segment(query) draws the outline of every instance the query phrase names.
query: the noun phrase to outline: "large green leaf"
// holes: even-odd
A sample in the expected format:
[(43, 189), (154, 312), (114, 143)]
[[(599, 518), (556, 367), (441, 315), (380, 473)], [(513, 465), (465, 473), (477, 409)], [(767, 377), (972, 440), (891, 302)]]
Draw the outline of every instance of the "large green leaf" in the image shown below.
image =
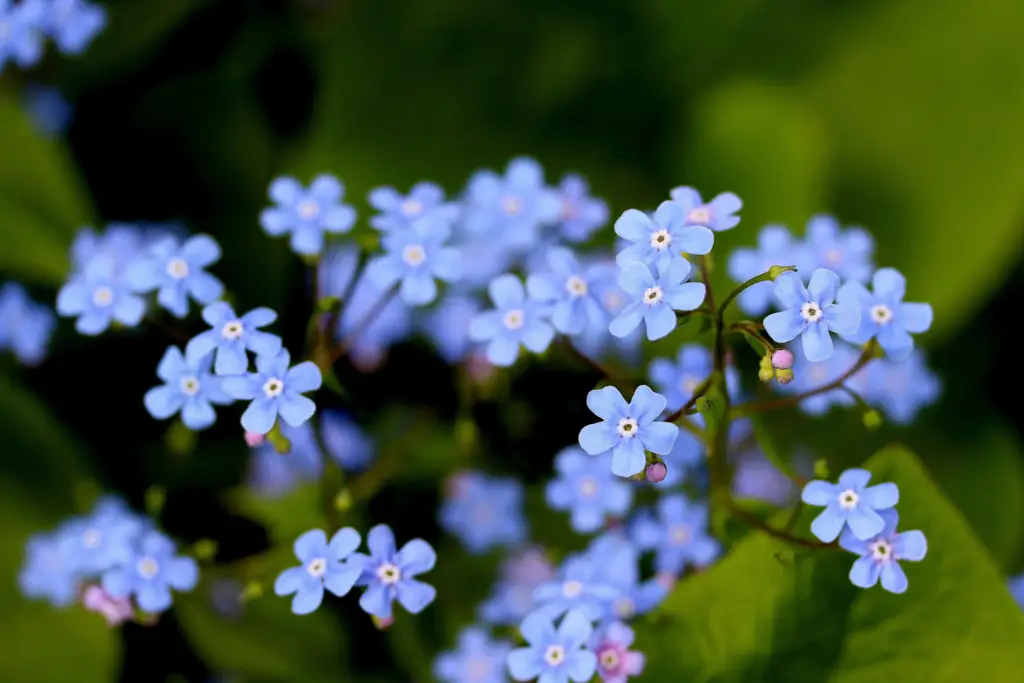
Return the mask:
[[(897, 597), (878, 587), (864, 591), (850, 584), (847, 574), (855, 556), (844, 552), (816, 552), (793, 555), (792, 547), (758, 532), (741, 541), (716, 567), (682, 583), (650, 621), (639, 626), (638, 643), (648, 655), (651, 679), (725, 683), (875, 683), (881, 679), (907, 683), (959, 683), (976, 680), (996, 683), (1017, 681), (1024, 666), (1024, 615), (1009, 595), (1002, 576), (957, 510), (944, 498), (914, 455), (899, 446), (883, 450), (867, 463), (876, 481), (894, 481), (900, 486), (900, 528), (923, 530), (930, 542), (929, 556), (921, 563), (903, 563), (911, 584), (908, 592)], [(815, 512), (804, 516), (804, 528)]]

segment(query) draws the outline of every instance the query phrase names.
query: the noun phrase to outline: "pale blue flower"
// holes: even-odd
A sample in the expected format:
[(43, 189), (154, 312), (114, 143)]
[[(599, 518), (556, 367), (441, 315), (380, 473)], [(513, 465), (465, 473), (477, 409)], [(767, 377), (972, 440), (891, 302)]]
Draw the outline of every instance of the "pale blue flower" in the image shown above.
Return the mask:
[(833, 354), (833, 344), (830, 334), (849, 335), (855, 333), (860, 322), (860, 310), (854, 305), (834, 303), (839, 289), (839, 278), (834, 272), (819, 268), (812, 274), (810, 284), (806, 288), (797, 273), (785, 272), (777, 277), (774, 284), (774, 294), (785, 310), (767, 316), (764, 320), (765, 331), (775, 342), (786, 343), (800, 336), (804, 353), (808, 360), (815, 362), (826, 360)]
[(627, 477), (640, 473), (646, 465), (645, 449), (660, 455), (670, 452), (679, 432), (678, 426), (667, 422), (656, 421), (666, 407), (666, 398), (654, 392), (647, 385), (642, 385), (635, 390), (631, 401), (628, 405), (617, 388), (610, 386), (588, 392), (587, 407), (603, 421), (584, 427), (579, 433), (579, 444), (590, 456), (612, 451), (612, 472), (618, 476)]
[(899, 500), (899, 490), (895, 483), (885, 483), (867, 487), (872, 475), (865, 469), (853, 468), (845, 471), (839, 476), (838, 484), (815, 479), (804, 486), (801, 497), (805, 504), (827, 508), (811, 523), (811, 532), (824, 542), (831, 542), (838, 538), (844, 528), (848, 528), (858, 539), (867, 540), (882, 532), (885, 522), (879, 513), (895, 506)]
[(270, 432), (279, 416), (286, 424), (296, 427), (312, 418), (316, 410), (314, 402), (302, 394), (318, 390), (322, 383), (322, 376), (318, 367), (311, 361), (306, 361), (290, 367), (290, 355), (286, 349), (273, 356), (257, 356), (256, 362), (257, 372), (239, 376), (223, 377), (222, 387), (224, 392), (235, 399), (252, 401), (242, 416), (241, 423), (246, 431), (262, 434)]
[(907, 358), (915, 348), (911, 333), (921, 333), (928, 330), (933, 320), (933, 312), (930, 304), (904, 302), (906, 283), (904, 276), (893, 268), (883, 268), (876, 271), (872, 278), (873, 292), (869, 292), (862, 284), (854, 281), (847, 282), (839, 289), (838, 298), (839, 303), (856, 307), (861, 315), (860, 325), (854, 334), (844, 335), (852, 343), (863, 344), (873, 337), (890, 358), (897, 361)]
[(361, 574), (361, 564), (346, 561), (358, 548), (361, 542), (360, 533), (349, 527), (338, 530), (329, 541), (324, 531), (315, 529), (306, 532), (297, 538), (293, 546), (294, 554), (302, 565), (286, 569), (277, 576), (274, 585), (275, 594), (281, 596), (294, 594), (291, 607), (292, 612), (298, 615), (310, 614), (321, 605), (326, 590), (339, 597), (346, 595), (353, 587)]
[(687, 224), (705, 226), (716, 232), (728, 230), (736, 226), (740, 221), (739, 216), (735, 215), (742, 207), (742, 200), (732, 192), (719, 193), (709, 202), (705, 203), (697, 190), (691, 187), (683, 186), (673, 189), (670, 193), (671, 200), (680, 206), (683, 210)]
[(615, 233), (633, 244), (617, 254), (616, 261), (622, 268), (634, 262), (641, 262), (653, 269), (665, 269), (674, 260), (682, 259), (684, 253), (702, 255), (710, 253), (714, 242), (714, 235), (708, 227), (688, 225), (683, 209), (673, 201), (666, 201), (661, 204), (651, 217), (637, 209), (627, 209), (615, 223)]
[(670, 262), (656, 279), (649, 267), (642, 263), (631, 263), (623, 268), (619, 280), (620, 285), (633, 299), (609, 325), (609, 330), (615, 337), (625, 337), (638, 327), (642, 321), (646, 324), (647, 339), (652, 341), (665, 337), (676, 328), (676, 311), (693, 311), (703, 303), (707, 290), (703, 283), (687, 282), (691, 271), (690, 263), (681, 257)]
[(927, 553), (927, 541), (924, 534), (917, 530), (897, 532), (898, 514), (894, 509), (887, 509), (879, 512), (880, 517), (884, 520), (884, 527), (876, 536), (861, 540), (850, 528), (844, 530), (839, 540), (840, 547), (861, 556), (852, 566), (849, 576), (852, 583), (860, 588), (871, 588), (880, 581), (883, 588), (891, 593), (901, 594), (907, 591), (908, 581), (905, 573), (900, 565), (900, 561), (922, 561)]

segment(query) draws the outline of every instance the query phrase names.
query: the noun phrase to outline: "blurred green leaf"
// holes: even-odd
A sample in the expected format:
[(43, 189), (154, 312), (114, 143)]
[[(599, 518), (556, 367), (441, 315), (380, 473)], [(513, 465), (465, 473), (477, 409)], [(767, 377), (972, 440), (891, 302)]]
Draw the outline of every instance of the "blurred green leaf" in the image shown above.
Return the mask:
[[(995, 683), (1016, 681), (1024, 664), (1024, 616), (1007, 591), (1003, 577), (967, 524), (931, 481), (918, 459), (907, 450), (895, 446), (881, 451), (866, 464), (878, 481), (895, 481), (901, 488), (900, 529), (922, 529), (930, 541), (929, 557), (919, 563), (903, 563), (911, 584), (907, 593), (897, 597), (878, 588), (864, 591), (853, 586), (847, 576), (855, 556), (844, 552), (797, 553), (789, 563), (776, 558), (793, 547), (756, 532), (740, 543), (714, 568), (683, 582), (647, 624), (640, 625), (637, 641), (648, 655), (647, 675), (659, 680), (734, 682), (786, 681), (790, 683), (875, 683), (881, 679), (913, 683), (958, 683), (975, 679)], [(818, 510), (807, 512), (799, 528), (804, 528)]]

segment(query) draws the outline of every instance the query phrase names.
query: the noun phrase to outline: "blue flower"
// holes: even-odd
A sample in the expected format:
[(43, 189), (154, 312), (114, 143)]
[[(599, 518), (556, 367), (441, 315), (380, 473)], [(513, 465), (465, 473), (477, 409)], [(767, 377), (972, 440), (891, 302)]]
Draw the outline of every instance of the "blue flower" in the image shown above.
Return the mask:
[(571, 527), (582, 534), (596, 531), (604, 524), (606, 516), (622, 518), (632, 505), (633, 493), (628, 483), (613, 475), (611, 471), (611, 454), (604, 454), (592, 457), (576, 447), (568, 447), (559, 452), (555, 459), (555, 466), (558, 476), (548, 483), (546, 489), (546, 500), (552, 509), (571, 512)]
[(73, 117), (73, 107), (58, 89), (29, 83), (24, 89), (22, 98), (23, 106), (38, 130), (48, 136), (58, 136), (66, 131)]
[(422, 322), (423, 331), (434, 344), (442, 358), (451, 365), (464, 359), (473, 344), (469, 336), (470, 320), (481, 311), (481, 305), (475, 298), (454, 294), (446, 295)]
[(564, 247), (551, 247), (546, 252), (546, 259), (550, 272), (531, 274), (527, 281), (527, 288), (532, 298), (552, 305), (552, 323), (557, 331), (567, 335), (578, 335), (587, 325), (598, 326), (606, 322), (608, 317), (598, 297), (601, 283), (613, 279), (615, 271), (610, 264), (600, 263), (584, 268), (569, 249)]
[(95, 576), (111, 568), (129, 561), (134, 556), (134, 546), (143, 528), (143, 522), (132, 513), (119, 505), (98, 505), (90, 515), (73, 519), (63, 527), (63, 536), (68, 545), (67, 561), (74, 572), (82, 575)]
[(506, 274), (494, 279), (489, 286), (488, 291), (495, 308), (478, 314), (470, 322), (469, 337), (478, 342), (487, 341), (486, 355), (492, 364), (503, 367), (511, 366), (515, 361), (521, 344), (533, 353), (541, 353), (547, 349), (554, 337), (555, 331), (547, 319), (550, 313), (550, 307), (535, 300), (528, 300), (522, 283), (516, 275)]
[(605, 225), (609, 219), (609, 208), (604, 200), (589, 195), (590, 188), (585, 178), (577, 174), (567, 174), (562, 177), (558, 190), (558, 195), (561, 200), (560, 231), (563, 238), (571, 242), (583, 242), (589, 239), (594, 232)]
[[(793, 381), (785, 385), (773, 385), (779, 392), (790, 394), (801, 394), (818, 388), (835, 381), (850, 370), (861, 356), (859, 350), (843, 341), (835, 345), (833, 354), (827, 359), (817, 362), (808, 361), (802, 352), (794, 352)], [(847, 392), (840, 388), (824, 392), (820, 392), (802, 399), (798, 405), (800, 410), (806, 414), (816, 416), (825, 414), (834, 406), (843, 407), (853, 405), (855, 401)], [(870, 365), (861, 370), (845, 383), (851, 388), (863, 394), (862, 388), (868, 386), (865, 381)]]
[(873, 255), (875, 244), (870, 234), (861, 228), (841, 229), (839, 224), (832, 216), (822, 215), (813, 217), (807, 223), (804, 240), (810, 260), (808, 270), (822, 268), (835, 272), (844, 280), (852, 280), (858, 282), (867, 282), (874, 270)]
[(502, 563), (498, 580), (493, 587), (491, 595), (480, 605), (478, 612), (481, 619), (490, 624), (508, 626), (520, 623), (523, 618), (535, 608), (534, 592), (537, 587), (554, 576), (555, 570), (541, 549), (530, 548), (511, 556)]
[(101, 585), (111, 598), (123, 598), (133, 595), (139, 608), (145, 612), (160, 613), (169, 608), (172, 602), (171, 588), (177, 591), (190, 591), (196, 586), (198, 579), (198, 567), (194, 559), (175, 555), (175, 547), (172, 541), (159, 532), (151, 530), (144, 533), (134, 549), (133, 556), (125, 563), (108, 570), (102, 576)]
[(527, 533), (526, 521), (523, 516), (523, 485), (515, 479), (492, 477), (480, 472), (459, 472), (452, 477), (447, 488), (448, 495), (438, 511), (439, 522), (446, 531), (455, 535), (472, 554), (479, 554), (498, 546), (515, 545), (525, 540)]
[(278, 206), (264, 209), (260, 217), (260, 223), (267, 234), (275, 237), (291, 232), (291, 249), (301, 255), (318, 255), (324, 249), (324, 233), (343, 234), (351, 230), (355, 222), (357, 212), (350, 206), (343, 203), (344, 185), (336, 178), (328, 174), (316, 176), (307, 190), (296, 178), (285, 176), (274, 179), (269, 188), (269, 197)]
[(413, 578), (432, 569), (436, 562), (436, 553), (429, 543), (421, 539), (410, 540), (401, 549), (396, 551), (395, 537), (389, 526), (381, 524), (372, 528), (367, 537), (367, 544), (371, 555), (359, 553), (354, 554), (352, 562), (358, 562), (362, 572), (357, 584), (366, 588), (360, 599), (360, 607), (366, 612), (381, 619), (389, 619), (392, 615), (392, 603), (397, 599), (404, 609), (413, 614), (417, 614), (427, 607), (436, 597), (436, 588)]
[(896, 424), (906, 424), (911, 423), (922, 408), (935, 402), (943, 392), (940, 380), (927, 366), (923, 352), (916, 351), (903, 361), (884, 359), (873, 359), (851, 382), (852, 388), (860, 392), (867, 402), (881, 409), (887, 419)]
[(351, 339), (348, 356), (358, 368), (370, 368), (378, 366), (390, 346), (403, 340), (411, 333), (412, 319), (409, 309), (399, 297), (391, 296), (387, 290), (380, 290), (364, 273), (356, 282), (339, 319), (337, 333), (340, 339)]
[(96, 35), (106, 26), (107, 20), (106, 12), (102, 7), (83, 0), (51, 0), (43, 25), (44, 30), (54, 41), (60, 51), (68, 55), (78, 55), (85, 51)]
[(882, 533), (885, 523), (879, 512), (896, 506), (899, 499), (899, 489), (893, 482), (867, 487), (872, 475), (867, 470), (854, 468), (846, 470), (840, 475), (838, 485), (817, 479), (807, 483), (802, 492), (801, 499), (805, 504), (827, 508), (811, 523), (811, 532), (824, 542), (831, 542), (838, 538), (845, 526), (859, 539), (866, 540)]
[(338, 411), (324, 411), (321, 417), (321, 436), (326, 450), (333, 460), (346, 472), (357, 472), (366, 468), (375, 459), (375, 446), (373, 440), (363, 432), (358, 425)]
[(597, 621), (603, 618), (609, 611), (610, 604), (621, 594), (620, 588), (608, 582), (607, 577), (603, 575), (603, 567), (592, 558), (586, 555), (569, 556), (562, 565), (557, 578), (540, 584), (535, 588), (533, 596), (538, 610), (551, 618), (556, 618), (569, 611), (577, 611), (592, 621)]
[(846, 550), (862, 556), (854, 562), (849, 575), (852, 583), (860, 588), (870, 588), (880, 581), (884, 589), (895, 594), (902, 594), (908, 589), (908, 581), (906, 575), (900, 565), (900, 561), (922, 561), (927, 553), (927, 542), (923, 533), (917, 530), (897, 532), (898, 516), (896, 510), (886, 509), (878, 513), (884, 521), (884, 527), (878, 534), (866, 539), (859, 539), (851, 529), (845, 529), (839, 540), (840, 546)]
[(370, 218), (370, 223), (375, 229), (385, 232), (407, 229), (420, 219), (428, 216), (439, 219), (443, 222), (450, 225), (459, 217), (461, 210), (457, 203), (446, 203), (443, 189), (434, 183), (420, 182), (413, 186), (409, 194), (403, 197), (395, 188), (389, 186), (374, 188), (369, 195), (369, 203), (381, 213)]
[(257, 371), (243, 376), (232, 376), (223, 378), (222, 388), (226, 394), (236, 399), (252, 401), (241, 418), (241, 424), (248, 431), (265, 435), (272, 429), (278, 417), (291, 426), (298, 426), (310, 419), (315, 413), (316, 407), (313, 401), (302, 394), (318, 390), (322, 383), (322, 376), (318, 367), (311, 361), (306, 361), (289, 368), (291, 358), (287, 350), (282, 350), (275, 356), (257, 356), (256, 363)]
[(638, 676), (643, 672), (646, 661), (643, 654), (629, 649), (634, 640), (634, 631), (622, 622), (612, 622), (595, 631), (591, 638), (591, 646), (597, 658), (598, 666), (597, 671), (604, 683), (624, 683), (629, 677)]
[(556, 630), (553, 620), (547, 614), (535, 613), (526, 616), (519, 629), (529, 646), (513, 650), (508, 657), (508, 671), (515, 681), (531, 681), (535, 679), (540, 683), (584, 683), (592, 678), (597, 668), (597, 659), (594, 653), (586, 648), (593, 629), (586, 616), (576, 611), (571, 611), (564, 617)]
[(508, 163), (504, 178), (491, 171), (479, 171), (470, 179), (466, 192), (466, 209), (464, 226), (471, 233), (486, 236), (507, 248), (519, 251), (526, 251), (537, 243), (539, 226), (556, 223), (563, 206), (558, 194), (544, 184), (543, 169), (535, 160), (519, 156)]
[[(639, 328), (624, 337), (616, 337), (609, 332), (607, 319), (616, 317), (629, 304), (630, 296), (619, 285), (617, 279), (599, 280), (594, 287), (594, 293), (605, 313), (605, 318), (600, 325), (589, 325), (578, 335), (573, 338), (573, 344), (588, 357), (601, 359), (613, 354), (633, 364), (640, 360), (644, 334)], [(614, 267), (614, 263), (608, 263), (607, 266)]]
[[(796, 241), (788, 229), (778, 225), (771, 225), (763, 227), (758, 235), (757, 248), (740, 248), (733, 251), (729, 257), (727, 267), (729, 276), (737, 283), (742, 283), (766, 272), (772, 267), (778, 265), (797, 267), (800, 272), (809, 272), (810, 258), (807, 248), (802, 242)], [(749, 287), (739, 294), (737, 300), (740, 307), (746, 312), (752, 315), (762, 315), (772, 306), (772, 282), (761, 282)]]
[(630, 528), (631, 536), (640, 548), (655, 551), (655, 568), (657, 572), (678, 576), (688, 565), (700, 567), (707, 566), (717, 558), (721, 550), (719, 543), (707, 533), (708, 513), (706, 505), (692, 503), (681, 493), (662, 497), (658, 502), (656, 515), (646, 512), (637, 515)]
[(658, 580), (640, 581), (640, 550), (618, 530), (603, 534), (590, 543), (585, 554), (599, 570), (593, 579), (597, 582), (606, 584), (618, 590), (618, 594), (608, 605), (604, 615), (604, 620), (627, 620), (648, 612), (660, 604), (667, 595), (668, 591)]
[(708, 227), (687, 225), (685, 213), (679, 205), (670, 200), (661, 204), (652, 216), (635, 209), (626, 210), (615, 223), (615, 233), (633, 244), (616, 255), (616, 261), (622, 268), (634, 262), (640, 262), (650, 267), (664, 270), (671, 262), (683, 259), (682, 253), (701, 255), (709, 254), (714, 244), (714, 235)]
[(54, 607), (68, 607), (78, 599), (80, 580), (71, 561), (73, 543), (69, 542), (62, 528), (50, 534), (37, 534), (31, 537), (26, 546), (26, 557), (25, 562), (18, 575), (19, 590), (28, 598), (48, 600)]
[(838, 300), (841, 304), (857, 307), (861, 315), (860, 325), (854, 334), (845, 335), (850, 342), (861, 344), (874, 337), (889, 357), (898, 361), (907, 358), (914, 350), (914, 342), (910, 333), (919, 333), (927, 331), (931, 325), (933, 317), (932, 307), (928, 304), (903, 302), (907, 282), (903, 275), (893, 268), (882, 268), (875, 272), (872, 279), (873, 292), (869, 292), (861, 283), (852, 281), (846, 283), (839, 289)]
[(645, 449), (662, 456), (671, 451), (680, 428), (672, 423), (656, 421), (666, 406), (666, 398), (654, 392), (647, 385), (642, 385), (635, 390), (631, 401), (628, 405), (617, 388), (609, 386), (588, 392), (587, 407), (603, 421), (584, 427), (579, 433), (579, 444), (589, 455), (597, 455), (612, 450), (612, 473), (622, 477), (628, 477), (640, 473), (646, 465)]
[(290, 443), (291, 448), (287, 455), (282, 456), (271, 443), (265, 441), (253, 449), (246, 477), (247, 483), (260, 495), (268, 497), (276, 497), (284, 494), (293, 489), (298, 483), (316, 479), (321, 475), (323, 467), (323, 457), (311, 423), (307, 422), (297, 427), (292, 427), (286, 424), (280, 424), (281, 433)]
[(137, 325), (145, 314), (145, 302), (131, 291), (129, 284), (115, 274), (116, 261), (105, 253), (92, 258), (81, 274), (72, 275), (69, 281), (58, 292), (56, 309), (59, 314), (66, 317), (77, 316), (76, 329), (82, 334), (92, 336), (100, 334), (114, 322), (130, 327)]
[(709, 203), (704, 203), (698, 191), (691, 187), (682, 186), (673, 189), (670, 193), (671, 200), (683, 209), (687, 224), (705, 226), (716, 232), (728, 230), (736, 226), (740, 221), (740, 217), (735, 215), (742, 207), (742, 200), (732, 192), (719, 193)]
[(51, 336), (56, 325), (56, 317), (49, 307), (33, 302), (23, 287), (16, 283), (6, 283), (0, 290), (0, 351), (10, 349), (18, 360), (24, 365), (31, 366), (37, 365), (44, 359)]
[(461, 276), (461, 255), (458, 249), (444, 246), (451, 233), (450, 225), (438, 218), (426, 217), (412, 224), (409, 228), (391, 231), (383, 236), (382, 244), (386, 254), (371, 259), (367, 264), (365, 274), (378, 289), (387, 290), (401, 281), (400, 295), (407, 304), (418, 306), (430, 303), (437, 297), (436, 278), (446, 282), (456, 282)]
[(775, 279), (774, 294), (785, 310), (767, 316), (764, 320), (764, 327), (769, 336), (777, 342), (786, 343), (801, 335), (803, 351), (807, 359), (813, 362), (825, 361), (833, 354), (833, 344), (830, 334), (849, 335), (855, 333), (859, 324), (860, 310), (854, 305), (834, 303), (839, 287), (839, 277), (831, 271), (819, 268), (812, 274), (809, 286), (805, 287), (799, 277), (794, 272), (785, 272)]
[(213, 357), (207, 356), (195, 363), (188, 362), (179, 349), (172, 346), (167, 349), (157, 368), (157, 375), (166, 384), (149, 390), (144, 397), (144, 404), (148, 412), (156, 419), (166, 419), (179, 412), (186, 427), (193, 430), (205, 429), (215, 423), (216, 417), (212, 404), (223, 405), (230, 404), (234, 400), (222, 390), (222, 378), (213, 376), (210, 372)]
[(681, 257), (670, 262), (656, 280), (648, 266), (642, 263), (631, 263), (623, 268), (618, 283), (633, 299), (609, 325), (609, 330), (614, 336), (624, 337), (637, 328), (642, 320), (646, 322), (647, 339), (653, 341), (667, 336), (676, 326), (676, 311), (693, 311), (703, 303), (706, 292), (705, 284), (687, 282), (691, 269), (689, 262)]
[(258, 330), (277, 320), (277, 314), (269, 308), (256, 308), (239, 318), (231, 306), (224, 302), (214, 302), (202, 310), (203, 320), (213, 328), (194, 337), (186, 346), (186, 356), (190, 364), (196, 364), (211, 352), (215, 352), (214, 370), (217, 375), (238, 375), (246, 372), (249, 367), (247, 349), (260, 356), (274, 357), (281, 349), (281, 337)]
[(42, 24), (48, 8), (44, 0), (28, 0), (12, 5), (10, 0), (0, 0), (0, 73), (3, 72), (6, 63), (9, 59), (22, 68), (34, 66), (41, 58), (43, 51), (43, 43)]
[[(713, 372), (713, 362), (711, 350), (697, 344), (686, 344), (679, 348), (676, 362), (659, 358), (652, 361), (649, 367), (648, 376), (666, 398), (668, 409), (673, 411), (682, 408), (692, 397), (695, 390)], [(735, 367), (729, 366), (725, 372), (727, 388), (731, 396), (736, 396), (739, 390), (739, 376)]]
[(328, 542), (325, 532), (317, 528), (306, 532), (296, 539), (293, 547), (296, 558), (301, 562), (301, 566), (291, 567), (281, 572), (274, 582), (274, 593), (279, 596), (294, 594), (291, 607), (293, 613), (299, 615), (309, 614), (317, 609), (323, 601), (325, 589), (338, 597), (346, 595), (353, 588), (361, 573), (361, 566), (357, 563), (346, 561), (358, 548), (361, 542), (360, 534), (352, 528), (346, 527), (336, 532)]
[(443, 683), (507, 683), (506, 660), (512, 649), (511, 643), (503, 640), (499, 641), (491, 640), (484, 629), (477, 627), (470, 627), (463, 630), (458, 637), (458, 648), (454, 651), (441, 652), (435, 660), (433, 667), (434, 677)]
[(163, 240), (151, 246), (148, 257), (137, 259), (127, 268), (126, 278), (136, 292), (150, 292), (158, 289), (157, 300), (159, 304), (178, 318), (184, 318), (188, 312), (188, 299), (190, 295), (197, 303), (204, 305), (211, 304), (222, 296), (224, 289), (221, 281), (203, 270), (220, 259), (221, 251), (216, 241), (207, 235), (197, 235), (180, 244), (174, 237)]

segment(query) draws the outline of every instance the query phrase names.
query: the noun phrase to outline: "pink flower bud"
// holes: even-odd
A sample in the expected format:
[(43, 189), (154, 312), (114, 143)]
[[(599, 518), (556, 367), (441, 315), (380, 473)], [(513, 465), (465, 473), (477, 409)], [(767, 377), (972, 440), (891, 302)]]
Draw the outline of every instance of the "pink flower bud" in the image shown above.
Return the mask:
[(255, 447), (261, 445), (265, 440), (265, 436), (261, 434), (255, 432), (251, 432), (247, 431), (244, 436), (246, 444), (250, 447)]
[(784, 349), (777, 349), (772, 356), (772, 366), (777, 369), (791, 369), (794, 362), (794, 357), (791, 351)]
[(82, 596), (82, 604), (86, 609), (100, 614), (106, 618), (108, 625), (112, 627), (117, 626), (131, 619), (134, 615), (134, 610), (129, 599), (125, 598), (116, 599), (111, 597), (98, 585), (94, 585), (87, 587)]
[(394, 622), (394, 617), (381, 618), (376, 616), (372, 616), (372, 620), (376, 628), (381, 631), (385, 630), (391, 626)]
[(649, 482), (654, 483), (662, 482), (667, 477), (667, 468), (665, 464), (660, 462), (656, 462), (649, 465), (646, 469), (646, 477)]

